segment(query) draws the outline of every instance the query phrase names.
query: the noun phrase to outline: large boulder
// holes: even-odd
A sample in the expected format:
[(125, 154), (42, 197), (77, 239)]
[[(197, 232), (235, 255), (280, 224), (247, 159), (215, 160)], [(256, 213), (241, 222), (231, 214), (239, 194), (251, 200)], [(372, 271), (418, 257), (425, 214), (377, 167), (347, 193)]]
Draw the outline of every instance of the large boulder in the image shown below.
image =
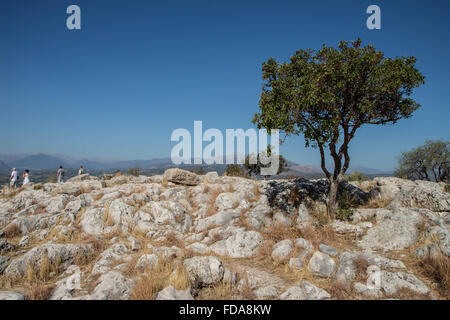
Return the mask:
[(400, 250), (410, 246), (416, 243), (418, 234), (417, 227), (422, 220), (422, 218), (420, 214), (411, 209), (400, 208), (390, 212), (383, 220), (378, 222), (377, 225), (369, 229), (366, 234), (358, 244), (360, 247), (368, 249), (376, 249), (385, 251), (392, 250)]
[(317, 287), (306, 281), (302, 281), (300, 286), (293, 286), (286, 289), (286, 291), (281, 294), (280, 297), (281, 300), (319, 300), (330, 299), (331, 295), (327, 292), (321, 288)]
[(47, 260), (51, 267), (59, 265), (59, 269), (62, 270), (74, 263), (78, 259), (82, 259), (87, 258), (90, 252), (90, 247), (85, 245), (75, 244), (59, 244), (50, 242), (33, 248), (22, 256), (12, 261), (9, 266), (5, 269), (4, 273), (8, 275), (21, 277), (25, 275), (26, 271), (29, 266), (33, 268), (35, 272), (39, 272), (42, 263)]
[(450, 211), (450, 193), (444, 192), (445, 183), (439, 183), (419, 180), (415, 181), (406, 180), (392, 177), (378, 177), (373, 180), (377, 185), (371, 192), (371, 197), (387, 200), (392, 200), (391, 205), (393, 207), (425, 208), (435, 212), (446, 212)]
[(5, 270), (10, 259), (9, 257), (4, 256), (0, 256), (0, 274), (2, 274), (4, 270)]
[(249, 257), (253, 256), (257, 254), (259, 249), (263, 242), (263, 238), (261, 234), (255, 231), (246, 231), (239, 229), (233, 233), (230, 237), (225, 240), (218, 241), (209, 247), (214, 252), (221, 255), (227, 255), (234, 258), (242, 258)]
[(111, 271), (99, 277), (98, 283), (93, 292), (88, 299), (91, 300), (124, 300), (129, 299), (132, 293), (132, 290), (135, 284), (135, 280), (129, 279), (119, 272), (117, 271)]
[(208, 286), (213, 285), (223, 280), (225, 270), (221, 260), (216, 257), (210, 256), (199, 256), (184, 260), (184, 266), (188, 274), (189, 279), (193, 286), (200, 287)]
[(172, 286), (170, 286), (157, 293), (155, 300), (194, 300), (194, 299), (191, 294), (189, 288), (185, 290), (177, 290)]
[(170, 168), (172, 169), (168, 169), (164, 172), (163, 177), (169, 181), (175, 183), (190, 186), (194, 186), (199, 184), (200, 180), (196, 174), (189, 171), (184, 170), (177, 168)]
[(293, 244), (291, 240), (287, 239), (279, 242), (274, 245), (273, 248), (271, 255), (273, 259), (283, 259), (288, 257), (291, 253), (293, 249)]
[[(329, 182), (327, 179), (309, 180), (301, 178), (289, 181), (279, 181), (275, 180), (268, 182), (265, 188), (265, 193), (271, 206), (276, 207), (290, 214), (295, 214), (298, 207), (301, 203), (306, 203), (315, 202), (324, 204), (327, 202), (329, 187)], [(364, 204), (369, 198), (369, 194), (354, 186), (345, 181), (342, 181), (339, 187), (339, 192), (346, 192), (351, 197), (353, 204)], [(300, 219), (307, 219), (307, 217), (303, 217)]]
[(330, 277), (336, 269), (336, 264), (332, 258), (325, 254), (318, 251), (313, 254), (313, 255), (309, 262), (308, 266), (311, 272), (315, 275), (322, 277)]
[(25, 298), (26, 297), (22, 294), (17, 292), (9, 291), (0, 291), (0, 300), (24, 300)]

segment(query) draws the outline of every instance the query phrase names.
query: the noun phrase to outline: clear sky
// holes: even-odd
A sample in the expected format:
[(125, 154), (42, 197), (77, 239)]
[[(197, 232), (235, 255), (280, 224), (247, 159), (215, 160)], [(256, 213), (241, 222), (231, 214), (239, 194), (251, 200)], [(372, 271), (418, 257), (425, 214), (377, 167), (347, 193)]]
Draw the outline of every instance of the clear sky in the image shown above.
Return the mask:
[[(449, 138), (450, 100), (450, 18), (450, 1), (402, 1), (344, 1), (289, 1), (241, 0), (237, 1), (187, 0), (180, 1), (96, 0), (0, 0), (0, 153), (56, 153), (84, 157), (134, 159), (169, 157), (174, 143), (170, 141), (171, 132), (177, 128), (193, 129), (193, 120), (203, 120), (203, 128), (252, 128), (251, 118), (257, 111), (262, 82), (260, 65), (271, 56), (284, 62), (299, 49), (318, 49), (324, 44), (336, 46), (340, 40), (353, 40), (360, 36), (364, 43), (371, 43), (390, 57), (412, 55), (418, 58), (417, 67), (426, 76), (425, 85), (415, 91), (414, 97), (422, 106), (411, 119), (403, 120), (394, 126), (363, 127), (351, 145), (352, 164), (386, 170), (395, 168), (397, 155), (430, 139)], [(287, 158), (300, 164), (319, 164), (318, 150), (304, 149), (303, 137), (291, 137), (280, 149)], [(69, 31), (66, 26), (66, 9), (71, 3), (81, 7), (81, 30)], [(366, 25), (366, 8), (373, 3), (381, 7), (381, 30), (367, 30)]]

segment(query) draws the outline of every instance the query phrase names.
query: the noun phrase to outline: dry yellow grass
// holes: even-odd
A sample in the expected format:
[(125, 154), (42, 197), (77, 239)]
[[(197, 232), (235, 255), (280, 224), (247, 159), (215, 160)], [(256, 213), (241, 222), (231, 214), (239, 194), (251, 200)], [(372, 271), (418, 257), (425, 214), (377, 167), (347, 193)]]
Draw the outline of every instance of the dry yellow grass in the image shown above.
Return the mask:
[(13, 238), (21, 235), (22, 233), (21, 229), (19, 227), (16, 223), (10, 223), (10, 224), (2, 230), (5, 232), (5, 236), (8, 238)]
[(208, 287), (201, 290), (196, 298), (196, 300), (231, 300), (233, 297), (233, 287), (231, 283), (222, 281), (211, 287)]
[(103, 220), (106, 226), (114, 226), (114, 221), (110, 213), (110, 203), (109, 201), (105, 203), (105, 211), (103, 216)]
[(383, 208), (387, 207), (392, 200), (384, 199), (370, 199), (368, 202), (361, 206), (359, 207), (362, 208)]
[(438, 284), (438, 290), (440, 294), (444, 297), (448, 298), (450, 295), (450, 259), (446, 255), (440, 252), (435, 256), (430, 256), (420, 260), (416, 264), (420, 272), (423, 276), (427, 277)]
[(153, 269), (140, 276), (135, 285), (131, 298), (133, 300), (153, 300), (156, 293), (169, 286), (173, 286), (176, 290), (186, 290), (190, 285), (190, 284), (186, 271), (180, 266), (174, 266), (173, 260), (166, 260), (159, 258), (157, 266)]

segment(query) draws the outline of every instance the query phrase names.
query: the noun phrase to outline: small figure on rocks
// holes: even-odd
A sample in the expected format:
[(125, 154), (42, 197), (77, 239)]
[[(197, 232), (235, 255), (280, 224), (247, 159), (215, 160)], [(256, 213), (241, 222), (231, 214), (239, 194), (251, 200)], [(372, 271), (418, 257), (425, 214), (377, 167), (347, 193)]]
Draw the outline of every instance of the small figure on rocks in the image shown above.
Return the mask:
[(18, 176), (18, 172), (17, 174), (16, 168), (13, 168), (10, 176), (10, 188), (16, 188), (17, 186)]
[(29, 176), (29, 171), (27, 168), (23, 174), (22, 179), (23, 177), (23, 186), (24, 186), (29, 183), (30, 183)]
[(60, 166), (57, 172), (57, 179), (58, 183), (62, 183), (64, 179), (64, 175), (65, 171), (64, 172), (63, 166)]
[(82, 165), (81, 164), (79, 171), (78, 170), (78, 175), (80, 175), (84, 174), (84, 169)]

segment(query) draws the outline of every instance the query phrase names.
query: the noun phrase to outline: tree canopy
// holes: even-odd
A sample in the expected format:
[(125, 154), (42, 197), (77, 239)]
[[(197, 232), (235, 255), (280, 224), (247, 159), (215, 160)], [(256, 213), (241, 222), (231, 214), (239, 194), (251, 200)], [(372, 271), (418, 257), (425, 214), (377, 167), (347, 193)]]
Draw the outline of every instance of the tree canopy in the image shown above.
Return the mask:
[[(382, 52), (376, 50), (373, 45), (361, 46), (362, 41), (359, 39), (350, 43), (341, 40), (337, 48), (324, 46), (318, 51), (310, 49), (297, 51), (288, 62), (279, 63), (272, 57), (263, 63), (262, 71), (264, 83), (259, 103), (260, 112), (256, 113), (252, 121), (260, 128), (279, 129), (288, 135), (304, 135), (305, 145), (318, 148), (321, 156), (321, 168), (330, 181), (329, 209), (330, 215), (334, 216), (338, 184), (349, 167), (350, 159), (348, 151), (349, 143), (354, 137), (357, 130), (365, 124), (385, 125), (395, 123), (401, 119), (410, 117), (415, 110), (419, 108), (419, 104), (410, 98), (413, 89), (424, 83), (424, 77), (415, 67), (416, 57), (408, 57), (386, 58)], [(334, 162), (334, 168), (331, 173), (326, 166), (325, 152), (326, 148)]]
[(420, 146), (409, 151), (402, 152), (399, 158), (399, 164), (394, 174), (399, 177), (415, 180), (433, 180), (438, 182), (442, 181), (447, 182), (450, 178), (450, 142), (448, 141), (437, 140), (435, 141), (427, 140), (424, 145)]

